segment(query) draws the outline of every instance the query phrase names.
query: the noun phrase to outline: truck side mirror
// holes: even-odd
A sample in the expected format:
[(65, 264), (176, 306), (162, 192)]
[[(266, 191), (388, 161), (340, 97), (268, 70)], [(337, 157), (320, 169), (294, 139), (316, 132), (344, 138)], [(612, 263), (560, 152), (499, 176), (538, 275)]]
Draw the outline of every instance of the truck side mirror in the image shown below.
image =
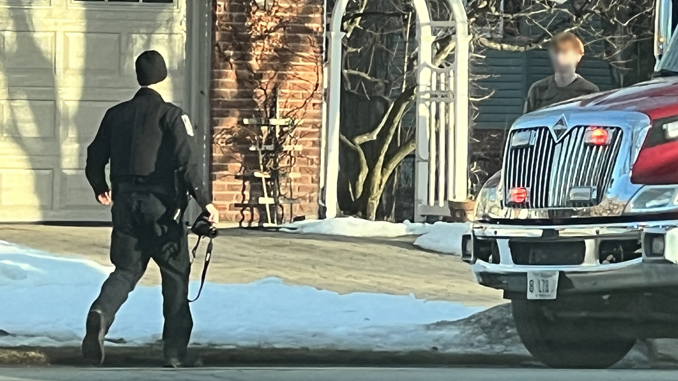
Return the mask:
[(673, 11), (673, 0), (657, 0), (656, 5), (655, 30), (654, 37), (654, 52), (656, 60), (656, 70), (658, 70), (660, 61), (667, 48), (673, 32), (673, 19), (672, 15)]

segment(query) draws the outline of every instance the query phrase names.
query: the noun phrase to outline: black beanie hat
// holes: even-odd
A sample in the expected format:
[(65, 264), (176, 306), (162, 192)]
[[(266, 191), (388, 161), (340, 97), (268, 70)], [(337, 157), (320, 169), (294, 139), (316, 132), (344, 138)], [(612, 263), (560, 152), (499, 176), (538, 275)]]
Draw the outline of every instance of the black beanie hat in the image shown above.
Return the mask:
[(140, 86), (148, 86), (163, 81), (167, 76), (167, 68), (164, 60), (161, 54), (154, 50), (150, 50), (142, 53), (136, 60), (135, 65), (138, 82)]

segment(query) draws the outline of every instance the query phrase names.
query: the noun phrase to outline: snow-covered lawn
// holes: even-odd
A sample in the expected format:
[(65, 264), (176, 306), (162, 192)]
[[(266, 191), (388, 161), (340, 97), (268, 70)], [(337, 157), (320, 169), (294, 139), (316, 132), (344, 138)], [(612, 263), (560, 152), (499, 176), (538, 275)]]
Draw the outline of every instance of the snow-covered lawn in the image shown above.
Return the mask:
[[(462, 319), (482, 309), (451, 302), (429, 301), (409, 296), (358, 293), (343, 295), (310, 287), (285, 285), (280, 279), (269, 278), (248, 284), (207, 284), (200, 300), (192, 305), (195, 323), (193, 344), (244, 347), (325, 348), (329, 349), (406, 351), (454, 347), (460, 333), (455, 330), (431, 330), (426, 325), (440, 321)], [(84, 332), (84, 317), (89, 306), (98, 293), (101, 284), (111, 269), (90, 261), (56, 256), (0, 241), (0, 329), (9, 332), (9, 336), (0, 336), (0, 346), (37, 345), (78, 345)], [(119, 313), (108, 337), (124, 339), (128, 345), (151, 343), (160, 339), (162, 324), (160, 288), (138, 286)], [(198, 288), (195, 282), (191, 286), (193, 295)]]
[(391, 238), (410, 235), (419, 236), (413, 244), (424, 249), (446, 254), (461, 255), (461, 236), (469, 230), (469, 223), (450, 223), (438, 222), (434, 224), (414, 223), (407, 221), (403, 223), (395, 223), (380, 221), (372, 221), (351, 217), (320, 220), (309, 220), (297, 222), (286, 225), (281, 231), (290, 233), (305, 234), (319, 234), (358, 237), (387, 237)]
[(429, 227), (427, 231), (415, 240), (414, 245), (427, 250), (448, 254), (461, 256), (462, 235), (468, 232), (469, 228), (469, 224), (465, 223), (451, 223), (437, 222)]
[(406, 221), (403, 223), (394, 223), (382, 221), (373, 221), (352, 217), (345, 217), (343, 218), (338, 218), (318, 220), (306, 220), (292, 223), (285, 225), (281, 231), (290, 233), (307, 234), (319, 234), (354, 237), (396, 237), (410, 235), (419, 235), (424, 234), (429, 230), (432, 225), (421, 223), (413, 223)]

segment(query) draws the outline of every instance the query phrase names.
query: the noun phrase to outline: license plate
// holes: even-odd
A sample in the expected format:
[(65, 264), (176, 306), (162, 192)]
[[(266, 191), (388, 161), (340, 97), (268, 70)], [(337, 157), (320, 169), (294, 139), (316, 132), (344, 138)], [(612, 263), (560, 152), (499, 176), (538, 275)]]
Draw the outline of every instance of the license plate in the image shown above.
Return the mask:
[(527, 272), (527, 300), (552, 300), (556, 299), (559, 274), (559, 271), (545, 271), (541, 272)]

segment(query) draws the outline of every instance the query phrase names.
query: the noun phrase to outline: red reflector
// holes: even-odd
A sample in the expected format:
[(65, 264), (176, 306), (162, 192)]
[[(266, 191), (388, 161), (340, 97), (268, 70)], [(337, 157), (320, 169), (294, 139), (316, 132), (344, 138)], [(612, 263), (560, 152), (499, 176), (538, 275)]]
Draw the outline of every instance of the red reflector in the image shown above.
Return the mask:
[(596, 127), (592, 127), (588, 132), (586, 138), (586, 143), (597, 145), (606, 145), (608, 141), (608, 131), (603, 128)]
[(518, 204), (523, 203), (527, 200), (527, 190), (526, 188), (516, 187), (517, 188), (512, 188), (510, 191), (510, 200), (514, 203)]

